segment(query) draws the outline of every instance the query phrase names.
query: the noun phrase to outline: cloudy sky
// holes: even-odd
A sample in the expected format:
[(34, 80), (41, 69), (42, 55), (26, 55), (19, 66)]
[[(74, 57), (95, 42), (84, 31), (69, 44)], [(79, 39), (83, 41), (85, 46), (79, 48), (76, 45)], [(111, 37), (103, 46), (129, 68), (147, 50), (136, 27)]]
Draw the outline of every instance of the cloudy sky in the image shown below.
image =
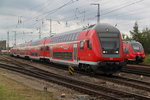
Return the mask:
[(90, 5), (93, 3), (99, 3), (100, 5), (100, 22), (103, 23), (108, 23), (117, 27), (122, 33), (127, 34), (129, 35), (129, 31), (133, 29), (132, 28), (136, 20), (138, 22), (140, 30), (141, 30), (146, 27), (150, 27), (150, 0), (0, 0), (0, 40), (6, 40), (7, 38), (7, 33), (9, 30), (10, 40), (10, 45), (11, 47), (14, 43), (14, 33), (16, 32), (17, 45), (18, 44), (23, 43), (28, 41), (33, 40), (39, 39), (39, 30), (41, 33), (41, 38), (49, 36), (50, 27), (50, 21), (47, 19), (51, 19), (52, 25), (52, 33), (59, 33), (71, 30), (78, 28), (82, 28), (82, 27), (87, 25), (96, 23), (97, 19), (96, 17), (97, 11), (97, 6), (95, 5)]

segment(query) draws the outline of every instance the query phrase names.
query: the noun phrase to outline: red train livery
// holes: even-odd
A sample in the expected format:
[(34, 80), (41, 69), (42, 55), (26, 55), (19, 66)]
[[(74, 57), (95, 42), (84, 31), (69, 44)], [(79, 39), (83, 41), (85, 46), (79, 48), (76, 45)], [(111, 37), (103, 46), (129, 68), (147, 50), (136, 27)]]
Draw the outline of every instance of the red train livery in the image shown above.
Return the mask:
[(136, 41), (123, 41), (124, 52), (124, 56), (125, 58), (128, 63), (130, 62), (134, 62), (138, 64), (139, 63), (143, 62), (143, 60), (145, 57), (144, 49), (143, 48), (141, 44), (142, 43), (140, 43)]
[(98, 24), (96, 25), (92, 25), (84, 29), (79, 29), (72, 31), (64, 33), (58, 34), (52, 37), (48, 37), (43, 39), (32, 42), (21, 44), (12, 48), (11, 53), (12, 55), (31, 59), (42, 60), (46, 60), (50, 62), (63, 64), (65, 65), (69, 65), (76, 66), (81, 69), (87, 70), (91, 72), (100, 72), (106, 74), (112, 74), (121, 70), (122, 66), (126, 65), (125, 64), (124, 60), (123, 45), (121, 35), (118, 29), (110, 25), (106, 24)]

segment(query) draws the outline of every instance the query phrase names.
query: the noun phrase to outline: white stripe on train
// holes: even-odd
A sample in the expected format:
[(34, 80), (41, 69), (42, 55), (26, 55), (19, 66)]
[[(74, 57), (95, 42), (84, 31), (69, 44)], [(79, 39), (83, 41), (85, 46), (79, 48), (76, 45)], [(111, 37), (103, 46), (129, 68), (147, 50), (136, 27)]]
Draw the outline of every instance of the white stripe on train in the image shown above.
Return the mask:
[[(50, 57), (43, 57), (45, 56), (36, 57), (28, 55), (25, 55), (27, 56), (31, 59), (38, 60), (40, 60), (40, 58), (45, 58), (50, 60), (50, 62), (59, 63), (60, 64), (71, 65), (75, 65), (76, 66), (80, 63), (88, 64), (93, 65), (98, 65), (98, 62), (93, 62), (80, 60), (76, 61), (77, 60), (71, 61), (62, 60), (58, 59), (54, 59)], [(24, 58), (26, 56), (23, 55), (17, 55), (20, 57)], [(17, 56), (15, 53), (14, 56)]]

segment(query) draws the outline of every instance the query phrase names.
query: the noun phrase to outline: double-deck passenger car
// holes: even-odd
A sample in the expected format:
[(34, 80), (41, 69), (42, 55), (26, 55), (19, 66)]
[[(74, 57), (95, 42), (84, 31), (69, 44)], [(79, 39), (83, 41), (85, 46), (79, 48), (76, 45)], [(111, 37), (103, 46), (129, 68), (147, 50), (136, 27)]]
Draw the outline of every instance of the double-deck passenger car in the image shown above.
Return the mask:
[(50, 62), (63, 64), (66, 65), (76, 66), (80, 69), (86, 70), (90, 72), (100, 72), (106, 74), (112, 74), (121, 70), (121, 69), (125, 64), (124, 60), (123, 45), (121, 36), (120, 32), (117, 28), (112, 26), (108, 24), (95, 24), (97, 25), (92, 25), (83, 29), (79, 29), (68, 32), (57, 34), (52, 37), (48, 37), (43, 39), (32, 42), (26, 43), (27, 44), (22, 44), (23, 46), (19, 45), (13, 48), (11, 54), (15, 56), (18, 56), (31, 59), (41, 60), (45, 60)]

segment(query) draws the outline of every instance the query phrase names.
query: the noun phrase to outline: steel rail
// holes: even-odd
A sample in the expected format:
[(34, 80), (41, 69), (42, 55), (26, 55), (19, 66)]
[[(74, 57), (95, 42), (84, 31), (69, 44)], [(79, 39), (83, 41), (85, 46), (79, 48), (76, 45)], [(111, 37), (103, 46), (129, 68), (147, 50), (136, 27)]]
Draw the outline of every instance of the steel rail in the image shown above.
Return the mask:
[[(32, 69), (31, 66), (28, 68), (19, 67), (19, 71), (18, 70), (18, 66), (16, 67), (4, 64), (1, 64), (1, 66), (3, 65), (2, 69), (3, 68), (6, 68), (10, 70), (12, 69), (14, 72), (17, 68), (17, 72), (19, 72), (20, 71), (22, 73), (35, 77), (43, 79), (47, 81), (53, 81), (55, 83), (67, 86), (72, 87), (76, 90), (76, 89), (88, 94), (91, 95), (99, 96), (99, 95), (104, 97), (106, 98), (118, 100), (123, 97), (126, 98), (126, 97), (131, 98), (143, 99), (147, 100), (150, 99), (150, 97), (144, 96), (137, 94), (133, 93), (125, 92), (119, 90), (106, 87), (100, 85), (94, 84), (87, 82), (79, 80), (74, 79), (64, 76), (48, 72), (49, 71), (44, 71), (40, 69), (33, 67)], [(81, 87), (83, 88), (85, 89), (81, 89)], [(68, 85), (69, 84), (71, 85)]]

